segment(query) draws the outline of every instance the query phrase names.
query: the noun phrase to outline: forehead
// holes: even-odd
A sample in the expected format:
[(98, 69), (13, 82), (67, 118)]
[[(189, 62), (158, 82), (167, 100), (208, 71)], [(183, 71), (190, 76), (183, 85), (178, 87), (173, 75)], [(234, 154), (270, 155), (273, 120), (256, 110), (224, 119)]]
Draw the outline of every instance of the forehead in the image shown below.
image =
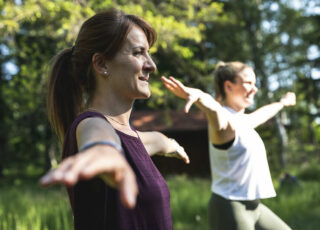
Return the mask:
[(243, 80), (246, 81), (254, 81), (254, 82), (256, 81), (256, 77), (254, 72), (252, 68), (248, 67), (242, 70), (242, 71), (238, 73), (238, 77)]
[(146, 36), (144, 32), (141, 28), (137, 26), (133, 26), (129, 32), (126, 39), (124, 46), (125, 49), (130, 49), (138, 47), (142, 47), (148, 50), (149, 48), (149, 44), (147, 40)]

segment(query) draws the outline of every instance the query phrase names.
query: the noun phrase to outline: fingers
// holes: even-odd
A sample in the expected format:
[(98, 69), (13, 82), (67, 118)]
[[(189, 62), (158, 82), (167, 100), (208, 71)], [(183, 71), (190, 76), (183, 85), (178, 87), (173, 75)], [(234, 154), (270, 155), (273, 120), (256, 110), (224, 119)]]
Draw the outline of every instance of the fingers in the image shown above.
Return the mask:
[(162, 75), (161, 79), (166, 87), (171, 91), (174, 91), (176, 87), (175, 83), (169, 79), (163, 76)]
[(126, 170), (122, 178), (119, 182), (120, 198), (125, 207), (131, 209), (135, 207), (137, 195), (138, 193), (138, 187), (136, 181), (135, 176), (132, 170), (130, 169), (128, 170)]
[(183, 88), (186, 87), (182, 84), (184, 83), (182, 83), (178, 80), (171, 76), (169, 78), (173, 83), (174, 81), (175, 86), (176, 84), (179, 88)]
[(184, 85), (179, 81), (175, 79), (175, 78), (171, 76), (168, 78), (167, 78), (164, 76), (162, 76), (161, 79), (165, 84), (168, 84), (173, 86), (176, 85), (180, 85), (178, 86)]
[(45, 187), (50, 185), (59, 184), (64, 184), (69, 185), (65, 183), (65, 172), (71, 167), (74, 160), (74, 157), (70, 157), (61, 163), (57, 168), (50, 171), (46, 174), (40, 179), (40, 184)]
[(179, 81), (172, 77), (169, 77), (169, 79), (163, 76), (161, 78), (166, 88), (167, 88), (173, 93), (177, 96), (181, 98), (186, 99), (188, 98), (188, 92), (186, 91), (186, 87)]
[(181, 91), (184, 91), (185, 93), (185, 88), (186, 88), (181, 81), (178, 80), (171, 76), (169, 78), (170, 82), (171, 80), (172, 86)]
[(173, 157), (175, 157), (181, 159), (187, 164), (191, 163), (190, 162), (189, 158), (183, 147), (180, 145), (179, 144), (175, 139), (169, 138), (169, 139), (171, 142), (172, 147), (173, 145), (173, 149), (171, 153), (166, 154), (166, 156)]
[[(95, 147), (87, 150), (74, 156), (69, 157), (64, 160), (57, 168), (51, 171), (43, 177), (41, 178), (40, 182), (43, 186), (47, 186), (55, 184), (60, 184), (68, 186), (72, 186), (78, 182), (80, 178), (83, 179), (89, 179), (98, 174), (100, 168), (96, 168), (96, 173), (86, 174), (86, 169), (92, 167), (92, 162), (96, 157), (96, 153), (92, 150), (95, 150)], [(95, 161), (93, 165), (100, 163), (100, 161)], [(111, 168), (107, 164), (107, 168)]]
[(179, 149), (177, 151), (179, 155), (180, 158), (187, 164), (191, 163), (190, 162), (190, 160), (187, 154), (182, 146), (179, 146)]
[(187, 113), (188, 113), (191, 107), (195, 101), (196, 100), (191, 100), (193, 99), (189, 98), (184, 108), (184, 112)]
[(138, 192), (138, 187), (136, 182), (135, 175), (131, 168), (123, 156), (115, 149), (109, 146), (96, 146), (76, 155), (66, 159), (55, 169), (48, 173), (40, 179), (40, 185), (45, 186), (56, 184), (61, 184), (69, 186), (72, 186), (80, 180), (84, 179), (85, 180), (90, 179), (96, 176), (100, 176), (108, 184), (119, 189), (121, 200), (127, 208), (133, 208), (135, 205)]
[(184, 108), (184, 112), (187, 113), (188, 113), (191, 107), (196, 100), (190, 93), (191, 92), (192, 92), (190, 88), (184, 86), (180, 81), (175, 79), (174, 77), (170, 76), (169, 79), (163, 76), (161, 78), (164, 83), (164, 84), (166, 87), (167, 88), (177, 96), (187, 100), (187, 102)]

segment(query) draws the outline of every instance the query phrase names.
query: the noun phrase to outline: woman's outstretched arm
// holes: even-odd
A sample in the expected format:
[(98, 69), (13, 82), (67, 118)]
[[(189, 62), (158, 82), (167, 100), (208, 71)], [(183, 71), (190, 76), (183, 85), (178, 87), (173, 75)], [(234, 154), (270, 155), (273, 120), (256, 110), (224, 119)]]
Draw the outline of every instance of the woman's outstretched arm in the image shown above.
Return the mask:
[[(118, 137), (110, 124), (100, 118), (87, 118), (78, 125), (77, 132), (77, 136), (78, 150), (93, 143), (99, 143), (63, 160), (58, 167), (50, 171), (41, 178), (40, 183), (44, 186), (55, 184), (60, 184), (68, 186), (73, 186), (80, 180), (87, 180), (97, 176), (101, 177), (109, 185), (119, 189), (122, 203), (129, 208), (133, 208), (135, 205), (138, 189), (134, 173), (121, 152), (115, 146), (120, 146), (120, 141)], [(111, 145), (102, 144), (103, 141), (113, 143), (114, 146)]]
[(173, 93), (177, 96), (186, 100), (185, 110), (186, 114), (194, 103), (201, 110), (205, 112), (208, 120), (211, 142), (215, 144), (222, 144), (227, 142), (231, 140), (235, 137), (235, 132), (230, 119), (228, 115), (223, 109), (219, 102), (218, 102), (209, 94), (204, 92), (199, 89), (188, 87), (184, 85), (176, 79), (172, 77), (167, 78), (163, 76), (162, 80), (165, 86)]
[(296, 103), (296, 97), (294, 93), (292, 92), (287, 92), (280, 100), (279, 102), (275, 102), (261, 107), (253, 112), (247, 115), (247, 117), (252, 126), (255, 128), (264, 123), (268, 120), (275, 116), (277, 113), (285, 107), (290, 106), (294, 106)]
[(182, 159), (188, 165), (190, 161), (188, 156), (183, 147), (178, 144), (174, 139), (170, 138), (159, 132), (155, 131), (151, 132), (138, 132), (141, 139), (146, 149), (150, 156), (158, 154), (159, 155), (163, 155), (169, 157), (175, 157), (179, 159)]

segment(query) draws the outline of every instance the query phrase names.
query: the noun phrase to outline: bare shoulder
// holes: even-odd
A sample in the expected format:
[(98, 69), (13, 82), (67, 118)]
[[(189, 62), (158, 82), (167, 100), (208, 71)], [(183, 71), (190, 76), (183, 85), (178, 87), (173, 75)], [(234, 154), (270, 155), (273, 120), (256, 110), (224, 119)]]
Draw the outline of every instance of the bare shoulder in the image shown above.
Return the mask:
[(120, 143), (120, 140), (114, 129), (108, 121), (102, 118), (98, 117), (91, 117), (85, 119), (80, 122), (77, 128), (76, 133), (77, 139), (79, 143), (84, 142), (91, 140), (91, 141), (96, 140), (115, 140)]
[(91, 128), (98, 129), (102, 129), (110, 127), (112, 128), (112, 127), (108, 121), (100, 117), (90, 117), (83, 119), (79, 124), (76, 130), (82, 131), (80, 130), (87, 129), (93, 129)]

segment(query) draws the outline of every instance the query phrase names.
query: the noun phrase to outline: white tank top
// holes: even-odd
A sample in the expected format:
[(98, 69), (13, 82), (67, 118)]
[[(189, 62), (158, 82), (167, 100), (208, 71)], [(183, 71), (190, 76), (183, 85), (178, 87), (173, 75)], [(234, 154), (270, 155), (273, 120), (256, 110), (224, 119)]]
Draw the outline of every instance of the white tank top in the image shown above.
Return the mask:
[(211, 188), (213, 192), (229, 200), (253, 200), (277, 196), (276, 195), (272, 182), (269, 168), (264, 144), (258, 133), (252, 128), (249, 125), (244, 117), (244, 114), (237, 114), (235, 111), (228, 107), (223, 107), (230, 113), (235, 125), (235, 139), (231, 147), (225, 150), (215, 148), (209, 140), (210, 161), (212, 180), (212, 184)]

